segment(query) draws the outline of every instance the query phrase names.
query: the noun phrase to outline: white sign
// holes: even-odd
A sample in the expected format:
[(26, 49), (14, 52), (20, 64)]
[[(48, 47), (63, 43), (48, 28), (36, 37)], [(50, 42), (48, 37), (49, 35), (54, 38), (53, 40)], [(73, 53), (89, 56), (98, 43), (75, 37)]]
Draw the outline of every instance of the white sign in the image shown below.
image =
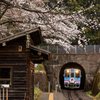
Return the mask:
[(1, 84), (1, 87), (8, 88), (9, 88), (9, 84)]

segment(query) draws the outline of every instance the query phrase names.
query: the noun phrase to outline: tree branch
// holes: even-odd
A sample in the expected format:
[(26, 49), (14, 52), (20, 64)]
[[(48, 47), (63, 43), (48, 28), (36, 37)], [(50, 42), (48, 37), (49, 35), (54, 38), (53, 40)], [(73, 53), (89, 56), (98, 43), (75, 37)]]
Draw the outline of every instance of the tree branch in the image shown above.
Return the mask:
[(6, 6), (4, 11), (0, 14), (0, 19), (1, 19), (3, 15), (4, 15), (8, 8), (8, 6)]
[[(35, 10), (29, 8), (23, 7), (25, 6), (14, 5), (7, 1), (3, 0), (0, 1), (1, 2), (2, 2), (9, 6), (14, 7), (12, 8), (17, 8), (25, 10), (31, 12), (40, 13), (44, 13), (57, 14), (70, 15), (62, 12), (56, 12), (52, 11), (54, 8), (50, 9), (52, 10), (47, 11)], [(55, 8), (56, 6), (57, 6), (56, 4)]]
[(15, 22), (22, 23), (24, 22), (20, 20), (16, 20), (6, 19), (8, 20), (4, 20), (0, 21), (0, 25), (7, 24), (5, 23), (10, 23)]

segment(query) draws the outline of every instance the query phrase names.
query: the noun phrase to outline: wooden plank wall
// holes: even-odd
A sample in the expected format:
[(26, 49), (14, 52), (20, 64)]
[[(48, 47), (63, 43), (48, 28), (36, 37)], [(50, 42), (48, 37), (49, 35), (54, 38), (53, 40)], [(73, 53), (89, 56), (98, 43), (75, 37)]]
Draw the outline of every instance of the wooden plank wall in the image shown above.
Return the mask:
[[(3, 67), (9, 66), (13, 68), (12, 79), (12, 86), (11, 90), (10, 88), (8, 92), (9, 100), (25, 100), (24, 97), (25, 97), (26, 87), (26, 71), (27, 61), (26, 48), (26, 44), (25, 37), (21, 38), (6, 43), (6, 46), (2, 47), (1, 43), (0, 46), (0, 67), (1, 67), (5, 66)], [(20, 46), (22, 46), (22, 52), (18, 52), (18, 46), (22, 45)]]

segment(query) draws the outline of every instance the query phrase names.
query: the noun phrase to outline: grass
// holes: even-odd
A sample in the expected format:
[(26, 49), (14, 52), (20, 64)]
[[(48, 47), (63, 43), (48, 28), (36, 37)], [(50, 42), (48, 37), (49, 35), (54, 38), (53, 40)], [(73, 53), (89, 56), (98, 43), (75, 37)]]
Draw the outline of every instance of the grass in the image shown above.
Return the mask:
[(100, 100), (100, 91), (95, 97), (96, 100)]
[(57, 91), (53, 91), (53, 93), (59, 93), (59, 91), (55, 92)]
[(90, 91), (85, 93), (87, 94), (86, 95), (93, 99), (94, 100), (96, 100), (94, 96), (92, 96), (92, 92)]
[(34, 90), (34, 100), (35, 100), (40, 93), (42, 93), (42, 92), (39, 88), (35, 87)]
[(92, 95), (91, 91), (85, 93), (87, 94), (87, 95), (94, 100), (100, 100), (100, 92), (95, 96)]
[(41, 63), (40, 65), (39, 63), (37, 67), (35, 67), (35, 71), (36, 70), (40, 71), (43, 70)]

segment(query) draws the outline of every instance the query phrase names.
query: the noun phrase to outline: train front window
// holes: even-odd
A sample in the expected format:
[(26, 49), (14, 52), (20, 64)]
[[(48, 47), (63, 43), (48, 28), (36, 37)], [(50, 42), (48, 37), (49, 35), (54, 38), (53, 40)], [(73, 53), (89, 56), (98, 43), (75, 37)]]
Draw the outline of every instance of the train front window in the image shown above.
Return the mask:
[(79, 73), (75, 73), (75, 77), (78, 78), (80, 77), (80, 71)]
[(71, 73), (71, 77), (74, 77), (74, 73)]
[(65, 73), (65, 77), (69, 77), (69, 73)]

